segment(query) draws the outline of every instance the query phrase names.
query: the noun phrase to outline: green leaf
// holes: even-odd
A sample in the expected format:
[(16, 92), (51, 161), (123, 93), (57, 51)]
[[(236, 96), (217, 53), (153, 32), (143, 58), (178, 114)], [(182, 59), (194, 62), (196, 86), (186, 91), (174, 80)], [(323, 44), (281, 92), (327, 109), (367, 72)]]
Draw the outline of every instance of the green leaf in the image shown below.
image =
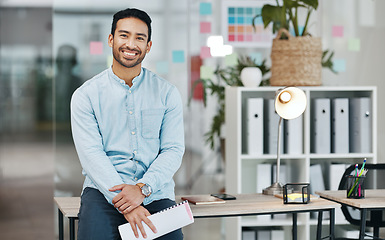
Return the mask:
[(302, 2), (306, 5), (311, 7), (315, 10), (317, 10), (318, 6), (318, 0), (301, 0), (301, 2)]

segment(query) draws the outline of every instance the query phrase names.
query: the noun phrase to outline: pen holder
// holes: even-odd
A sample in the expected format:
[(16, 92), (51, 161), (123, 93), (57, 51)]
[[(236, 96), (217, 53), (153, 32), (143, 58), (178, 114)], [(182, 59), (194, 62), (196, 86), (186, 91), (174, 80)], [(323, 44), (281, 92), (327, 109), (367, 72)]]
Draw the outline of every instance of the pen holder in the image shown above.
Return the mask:
[(365, 176), (354, 176), (348, 175), (350, 176), (345, 176), (347, 179), (347, 198), (353, 198), (357, 199), (364, 198), (365, 196)]
[(299, 203), (306, 204), (310, 202), (309, 183), (288, 183), (284, 185), (283, 192), (283, 196), (284, 204), (291, 204), (295, 203), (297, 204)]

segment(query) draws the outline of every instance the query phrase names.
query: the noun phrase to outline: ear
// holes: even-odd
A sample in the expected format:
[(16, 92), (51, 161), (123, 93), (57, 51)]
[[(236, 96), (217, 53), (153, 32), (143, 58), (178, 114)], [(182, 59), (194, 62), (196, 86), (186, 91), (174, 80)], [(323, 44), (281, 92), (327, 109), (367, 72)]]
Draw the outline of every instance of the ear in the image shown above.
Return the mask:
[(147, 44), (147, 48), (146, 53), (149, 53), (151, 49), (152, 45), (152, 41), (149, 41)]
[(113, 35), (111, 34), (109, 34), (108, 39), (108, 43), (109, 47), (112, 47), (113, 45)]

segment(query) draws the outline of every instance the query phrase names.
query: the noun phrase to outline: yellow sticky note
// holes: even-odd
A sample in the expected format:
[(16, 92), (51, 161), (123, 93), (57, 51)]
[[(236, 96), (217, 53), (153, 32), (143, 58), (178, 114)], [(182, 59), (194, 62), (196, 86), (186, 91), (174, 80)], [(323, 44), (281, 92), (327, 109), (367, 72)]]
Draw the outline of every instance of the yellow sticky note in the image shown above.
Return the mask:
[(234, 66), (238, 64), (237, 58), (238, 58), (237, 54), (235, 53), (231, 53), (233, 54), (227, 55), (225, 57), (225, 65), (228, 66)]
[(360, 51), (360, 39), (358, 38), (352, 38), (348, 40), (348, 50), (351, 51)]

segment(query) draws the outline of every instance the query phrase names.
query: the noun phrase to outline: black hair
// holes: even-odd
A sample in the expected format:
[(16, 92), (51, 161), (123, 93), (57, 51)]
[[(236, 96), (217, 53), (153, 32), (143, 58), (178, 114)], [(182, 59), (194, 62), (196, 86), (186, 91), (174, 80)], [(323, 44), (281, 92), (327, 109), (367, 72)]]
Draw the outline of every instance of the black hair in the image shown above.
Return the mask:
[(151, 23), (152, 21), (149, 15), (145, 12), (141, 10), (133, 8), (128, 8), (124, 10), (122, 10), (114, 14), (113, 19), (111, 31), (111, 34), (114, 36), (115, 31), (118, 20), (126, 18), (132, 18), (130, 17), (136, 18), (142, 21), (147, 24), (148, 30), (148, 42), (151, 41), (151, 31), (152, 33), (151, 27)]

